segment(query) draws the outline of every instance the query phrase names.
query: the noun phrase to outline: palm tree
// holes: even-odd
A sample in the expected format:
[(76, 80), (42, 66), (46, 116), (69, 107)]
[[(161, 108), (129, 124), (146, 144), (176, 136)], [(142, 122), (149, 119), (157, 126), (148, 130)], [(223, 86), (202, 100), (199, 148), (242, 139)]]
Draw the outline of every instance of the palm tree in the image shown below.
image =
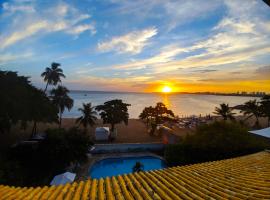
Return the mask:
[(262, 97), (260, 102), (262, 110), (263, 116), (268, 118), (268, 127), (270, 124), (270, 95), (264, 95), (266, 96)]
[(240, 108), (241, 111), (239, 111), (248, 117), (244, 120), (246, 120), (253, 116), (256, 118), (255, 127), (259, 127), (259, 117), (261, 117), (263, 113), (262, 112), (262, 108), (257, 100), (255, 99), (256, 100), (251, 100), (243, 104)]
[(82, 113), (82, 116), (78, 118), (77, 117), (76, 123), (78, 123), (84, 126), (85, 130), (85, 132), (87, 131), (87, 127), (88, 125), (91, 126), (95, 125), (95, 121), (97, 120), (97, 113), (94, 109), (94, 107), (91, 107), (91, 103), (84, 104), (83, 102), (83, 108), (79, 108), (78, 110)]
[(144, 167), (144, 165), (140, 162), (136, 162), (132, 169), (134, 174), (134, 172), (139, 172), (143, 171)]
[(59, 119), (59, 128), (61, 128), (62, 116), (62, 114), (66, 108), (70, 111), (73, 106), (73, 99), (68, 96), (69, 91), (66, 87), (62, 86), (58, 86), (57, 88), (52, 90), (51, 93), (52, 96), (51, 97), (54, 104), (58, 107)]
[(44, 77), (44, 81), (47, 82), (44, 90), (46, 93), (48, 85), (57, 85), (60, 81), (61, 83), (61, 77), (65, 78), (65, 74), (64, 76), (63, 71), (59, 66), (62, 64), (53, 62), (51, 65), (51, 67), (46, 67), (45, 71), (41, 74), (41, 77)]
[(223, 103), (219, 105), (221, 106), (220, 107), (216, 107), (215, 109), (215, 113), (214, 111), (213, 113), (218, 115), (222, 117), (223, 117), (224, 120), (230, 119), (233, 120), (235, 119), (233, 115), (236, 114), (232, 112), (232, 108), (230, 108), (228, 104)]

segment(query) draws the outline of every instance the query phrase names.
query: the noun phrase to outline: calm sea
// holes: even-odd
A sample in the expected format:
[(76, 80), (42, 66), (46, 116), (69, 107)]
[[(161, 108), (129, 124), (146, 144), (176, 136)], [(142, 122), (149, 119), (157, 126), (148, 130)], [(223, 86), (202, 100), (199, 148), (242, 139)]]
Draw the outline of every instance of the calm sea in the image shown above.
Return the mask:
[(145, 106), (154, 106), (158, 102), (163, 102), (169, 108), (177, 115), (182, 116), (200, 115), (212, 114), (215, 107), (222, 103), (227, 103), (231, 106), (239, 105), (249, 100), (257, 98), (255, 97), (226, 96), (205, 95), (191, 94), (169, 94), (147, 93), (126, 93), (104, 92), (95, 92), (89, 91), (85, 92), (79, 91), (71, 91), (70, 95), (74, 100), (74, 106), (71, 111), (65, 111), (63, 116), (69, 118), (77, 117), (80, 116), (80, 112), (78, 110), (79, 107), (82, 107), (82, 103), (86, 103), (91, 102), (93, 106), (97, 105), (102, 104), (106, 101), (114, 99), (121, 99), (125, 102), (131, 104), (129, 108), (129, 112), (130, 118), (138, 118), (139, 115)]

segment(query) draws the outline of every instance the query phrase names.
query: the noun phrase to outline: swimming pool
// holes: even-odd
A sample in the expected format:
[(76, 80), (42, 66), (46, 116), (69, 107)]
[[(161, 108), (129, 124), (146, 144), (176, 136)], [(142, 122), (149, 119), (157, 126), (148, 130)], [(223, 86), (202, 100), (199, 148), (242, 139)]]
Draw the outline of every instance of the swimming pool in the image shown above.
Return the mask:
[(140, 162), (143, 166), (143, 171), (153, 170), (165, 168), (166, 166), (165, 161), (159, 158), (152, 156), (140, 156), (138, 157), (127, 157), (109, 158), (98, 161), (89, 169), (89, 174), (91, 178), (101, 178), (114, 176), (122, 174), (132, 173), (133, 171), (132, 169), (136, 162)]

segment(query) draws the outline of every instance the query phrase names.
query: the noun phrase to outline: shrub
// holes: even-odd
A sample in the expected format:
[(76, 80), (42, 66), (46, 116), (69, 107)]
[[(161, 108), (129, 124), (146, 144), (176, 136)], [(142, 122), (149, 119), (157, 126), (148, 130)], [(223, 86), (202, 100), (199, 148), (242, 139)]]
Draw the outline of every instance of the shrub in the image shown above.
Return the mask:
[(86, 154), (89, 147), (92, 143), (89, 137), (76, 128), (73, 128), (67, 131), (63, 129), (51, 129), (47, 131), (47, 135), (45, 139), (36, 144), (20, 145), (10, 149), (9, 154), (5, 162), (5, 166), (1, 166), (0, 180), (0, 184), (7, 184), (29, 186), (49, 184), (48, 183), (56, 174), (64, 172), (66, 167), (67, 167), (72, 163), (78, 163), (82, 162), (87, 158)]
[(209, 161), (218, 160), (243, 155), (260, 151), (270, 146), (269, 140), (257, 136), (252, 134), (248, 133), (247, 129), (240, 124), (235, 122), (229, 122), (221, 121), (206, 125), (200, 126), (196, 131), (194, 135), (188, 135), (181, 143), (174, 145), (169, 145), (165, 150), (165, 157), (169, 165), (178, 165), (195, 163)]

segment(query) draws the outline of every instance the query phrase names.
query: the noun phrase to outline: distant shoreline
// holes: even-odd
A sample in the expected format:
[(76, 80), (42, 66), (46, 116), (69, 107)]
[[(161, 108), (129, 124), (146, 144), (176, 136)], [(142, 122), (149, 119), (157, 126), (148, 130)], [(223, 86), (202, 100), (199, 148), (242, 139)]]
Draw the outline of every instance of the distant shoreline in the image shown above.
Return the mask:
[[(166, 95), (184, 94), (202, 95), (206, 95), (223, 96), (232, 96), (249, 97), (264, 97), (262, 96), (269, 94), (264, 92), (248, 93), (225, 93), (207, 92), (171, 92), (173, 93), (169, 93)], [(161, 92), (134, 92), (116, 91), (98, 91), (92, 90), (94, 91), (88, 90), (70, 90), (71, 92), (76, 93), (107, 93), (124, 94), (128, 93), (135, 94), (165, 94)]]

